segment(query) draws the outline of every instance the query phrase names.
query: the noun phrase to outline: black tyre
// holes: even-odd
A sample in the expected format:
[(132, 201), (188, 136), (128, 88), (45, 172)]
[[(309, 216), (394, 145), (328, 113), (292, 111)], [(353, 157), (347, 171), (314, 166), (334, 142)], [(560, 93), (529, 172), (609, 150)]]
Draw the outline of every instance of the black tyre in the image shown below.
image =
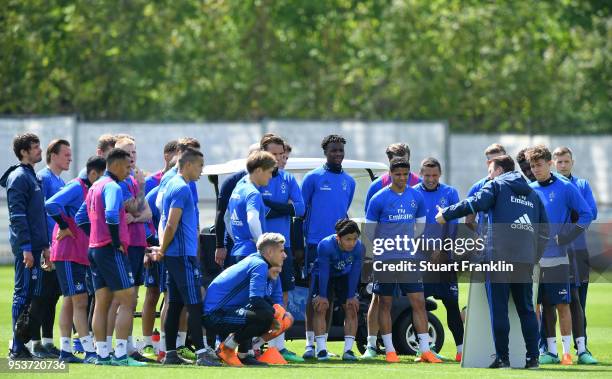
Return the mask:
[[(393, 326), (393, 340), (395, 348), (399, 354), (408, 355), (416, 355), (418, 348), (418, 339), (412, 323), (412, 311), (408, 311), (401, 314), (397, 319)], [(434, 342), (433, 350), (436, 352), (440, 351), (444, 342), (444, 330), (443, 326), (439, 320), (434, 314), (427, 312), (428, 318), (428, 330), (430, 337), (430, 341)]]

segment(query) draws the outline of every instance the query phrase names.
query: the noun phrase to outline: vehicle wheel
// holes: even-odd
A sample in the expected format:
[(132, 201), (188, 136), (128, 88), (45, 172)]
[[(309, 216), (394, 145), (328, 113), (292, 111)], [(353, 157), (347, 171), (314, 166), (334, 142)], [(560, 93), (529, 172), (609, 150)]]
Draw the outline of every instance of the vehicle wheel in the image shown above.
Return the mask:
[[(416, 355), (419, 347), (417, 336), (412, 323), (412, 312), (408, 311), (399, 316), (396, 322), (393, 326), (393, 337), (394, 345), (399, 354), (410, 355)], [(432, 349), (436, 352), (440, 351), (444, 342), (444, 329), (438, 318), (433, 314), (428, 311), (428, 330), (430, 337), (430, 339), (433, 343)]]

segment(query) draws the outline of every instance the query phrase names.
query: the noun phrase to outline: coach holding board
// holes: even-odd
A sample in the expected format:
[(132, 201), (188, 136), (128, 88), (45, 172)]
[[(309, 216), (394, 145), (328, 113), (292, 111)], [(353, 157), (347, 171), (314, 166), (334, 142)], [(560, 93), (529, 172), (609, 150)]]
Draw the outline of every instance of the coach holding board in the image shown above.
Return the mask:
[(488, 168), (490, 181), (471, 197), (444, 209), (440, 208), (435, 220), (441, 224), (454, 219), (484, 211), (488, 216), (489, 237), (486, 248), (486, 261), (505, 261), (514, 265), (514, 272), (503, 272), (487, 273), (486, 284), (496, 356), (489, 368), (509, 368), (509, 338), (510, 324), (508, 314), (508, 301), (511, 292), (520, 320), (527, 351), (525, 368), (538, 368), (538, 327), (533, 305), (532, 272), (542, 253), (547, 239), (547, 217), (544, 207), (537, 194), (530, 187), (527, 182), (515, 169), (514, 161), (507, 154), (491, 159)]

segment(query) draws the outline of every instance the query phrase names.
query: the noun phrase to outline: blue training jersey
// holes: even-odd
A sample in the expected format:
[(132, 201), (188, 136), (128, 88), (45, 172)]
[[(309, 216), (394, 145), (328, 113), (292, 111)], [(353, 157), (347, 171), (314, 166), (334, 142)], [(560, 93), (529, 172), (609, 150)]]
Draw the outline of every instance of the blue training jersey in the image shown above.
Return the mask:
[(550, 178), (545, 183), (536, 182), (529, 183), (539, 196), (545, 208), (549, 224), (549, 233), (550, 239), (543, 254), (542, 265), (550, 265), (564, 264), (568, 263), (565, 246), (558, 246), (555, 241), (554, 236), (568, 232), (571, 224), (571, 214), (573, 209), (578, 215), (578, 224), (586, 228), (589, 224), (592, 218), (591, 209), (573, 184), (567, 180), (563, 180), (552, 174)]
[(305, 175), (302, 184), (302, 194), (306, 208), (304, 224), (304, 231), (306, 243), (311, 244), (317, 244), (324, 238), (335, 232), (335, 225), (338, 220), (348, 217), (348, 210), (352, 202), (355, 190), (355, 180), (349, 175), (343, 171), (339, 173), (334, 173), (324, 166), (311, 171)]
[[(63, 214), (70, 218), (74, 218), (74, 217), (85, 200), (82, 187), (78, 180), (73, 180), (66, 185), (60, 190), (45, 202), (45, 208), (48, 216), (58, 216)], [(87, 178), (80, 177), (83, 180), (87, 180)]]
[[(61, 177), (56, 175), (51, 171), (49, 167), (45, 167), (45, 168), (38, 171), (37, 176), (42, 182), (42, 188), (44, 196), (45, 201), (50, 199), (54, 195), (62, 188), (65, 186), (65, 182)], [(47, 223), (48, 237), (50, 241), (55, 224), (54, 219), (47, 214)]]
[[(591, 209), (592, 219), (594, 222), (597, 218), (598, 212), (596, 203), (589, 183), (586, 179), (580, 178), (570, 175), (569, 181), (577, 187), (583, 198)], [(586, 234), (581, 234), (573, 241), (572, 245), (573, 249), (578, 250), (583, 250), (587, 249), (586, 238)]]
[(187, 183), (182, 176), (176, 175), (167, 183), (162, 200), (162, 210), (160, 220), (163, 229), (165, 228), (169, 215), (170, 210), (173, 208), (182, 209), (182, 214), (173, 238), (165, 254), (168, 256), (197, 256), (197, 244), (198, 232), (196, 214), (191, 192)]
[[(277, 175), (273, 176), (270, 180), (267, 186), (260, 187), (259, 190), (261, 192), (263, 200), (266, 200), (277, 203), (286, 204), (291, 200), (294, 211), (296, 217), (303, 217), (305, 208), (300, 188), (294, 176), (286, 171), (279, 170)], [(290, 247), (291, 237), (290, 239), (291, 220), (292, 216), (289, 214), (284, 214), (277, 217), (266, 217), (266, 231), (280, 233), (285, 237), (285, 247)], [(266, 212), (267, 216), (270, 213)]]
[(152, 222), (155, 227), (155, 231), (151, 231), (151, 234), (155, 234), (158, 229), (161, 215), (159, 210), (155, 204), (159, 188), (160, 187), (154, 187), (145, 197), (146, 200), (151, 210), (152, 216)]
[[(167, 184), (172, 178), (178, 174), (178, 168), (175, 166), (164, 174), (158, 186), (158, 195), (155, 203), (157, 207), (161, 213), (162, 207), (162, 199), (165, 188)], [(188, 185), (190, 189), (196, 213), (196, 217), (199, 226), (199, 216), (198, 201), (199, 201), (196, 184), (193, 180)]]
[(230, 227), (234, 241), (234, 245), (231, 252), (231, 256), (247, 256), (257, 251), (255, 238), (252, 234), (247, 219), (247, 215), (249, 211), (257, 211), (259, 215), (259, 219), (262, 233), (267, 232), (265, 215), (266, 211), (263, 202), (262, 195), (253, 183), (250, 181), (247, 175), (239, 181), (231, 195), (227, 210), (230, 216)]
[(419, 192), (423, 197), (426, 209), (426, 224), (424, 235), (427, 238), (439, 238), (454, 237), (456, 233), (456, 226), (458, 219), (451, 220), (446, 224), (455, 224), (453, 225), (441, 225), (436, 222), (435, 217), (438, 211), (437, 206), (444, 208), (459, 202), (458, 191), (453, 187), (440, 182), (436, 189), (432, 190), (427, 189), (422, 182), (412, 187)]
[(144, 188), (145, 195), (149, 193), (152, 189), (158, 187), (161, 181), (161, 179), (163, 175), (161, 171), (159, 171), (155, 173), (146, 177), (145, 180), (145, 190)]
[(213, 280), (207, 290), (203, 305), (205, 314), (221, 309), (234, 309), (245, 306), (249, 303), (250, 299), (256, 297), (265, 298), (268, 290), (268, 264), (258, 252), (249, 256), (226, 269)]
[[(411, 187), (407, 186), (404, 191), (400, 194), (393, 191), (389, 185), (374, 195), (371, 200), (366, 215), (366, 219), (368, 223), (377, 223), (375, 235), (375, 239), (394, 239), (398, 236), (406, 236), (409, 238), (414, 238), (415, 232), (415, 223), (425, 223), (426, 209), (424, 199), (421, 193)], [(416, 258), (416, 252), (411, 250), (411, 244), (408, 244), (405, 251), (397, 251), (393, 248), (385, 253), (385, 259), (404, 258)]]
[(350, 251), (342, 251), (339, 245), (335, 233), (320, 241), (317, 248), (317, 256), (312, 270), (313, 276), (313, 281), (318, 276), (319, 286), (319, 295), (324, 298), (328, 297), (327, 289), (330, 278), (334, 278), (348, 274), (348, 299), (353, 298), (357, 293), (357, 289), (361, 274), (362, 261), (365, 250), (363, 244), (358, 240), (354, 248)]

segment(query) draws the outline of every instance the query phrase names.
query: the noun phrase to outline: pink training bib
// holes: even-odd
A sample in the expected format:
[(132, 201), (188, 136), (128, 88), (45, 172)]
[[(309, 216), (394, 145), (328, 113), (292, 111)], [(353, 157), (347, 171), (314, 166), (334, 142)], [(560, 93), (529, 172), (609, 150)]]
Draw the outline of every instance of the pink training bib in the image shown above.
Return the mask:
[[(89, 239), (82, 229), (77, 226), (74, 219), (63, 214), (61, 214), (62, 219), (68, 224), (68, 228), (72, 233), (74, 237), (64, 237), (61, 241), (57, 241), (57, 234), (59, 230), (59, 226), (56, 224), (53, 230), (51, 249), (51, 261), (69, 261), (88, 266), (90, 265), (87, 254)], [(86, 198), (88, 190), (87, 186), (81, 178), (74, 179), (79, 182), (83, 191), (83, 198)]]
[[(112, 240), (109, 229), (106, 223), (105, 210), (102, 191), (105, 185), (113, 181), (111, 177), (106, 176), (94, 183), (88, 193), (86, 199), (88, 216), (90, 220), (91, 225), (89, 243), (90, 248), (102, 247), (112, 243)], [(128, 248), (130, 242), (128, 229), (126, 221), (126, 214), (124, 206), (122, 204), (119, 211), (119, 237), (125, 253), (127, 254)]]

